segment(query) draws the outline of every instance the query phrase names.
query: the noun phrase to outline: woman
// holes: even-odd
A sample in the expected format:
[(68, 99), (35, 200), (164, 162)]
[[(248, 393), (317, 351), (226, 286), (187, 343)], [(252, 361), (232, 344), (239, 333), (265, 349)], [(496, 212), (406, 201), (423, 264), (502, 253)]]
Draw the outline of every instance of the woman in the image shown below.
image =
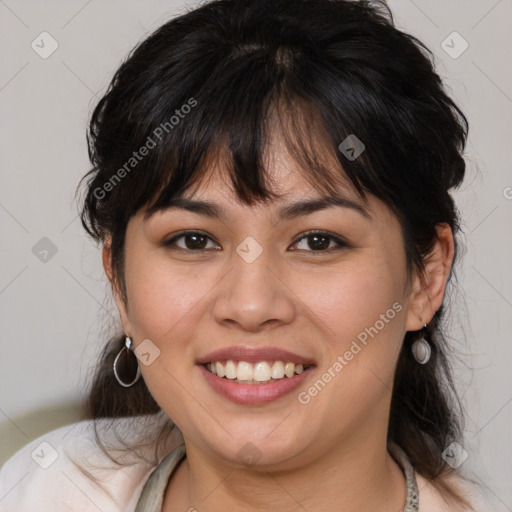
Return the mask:
[(4, 510), (207, 511), (427, 511), (472, 510), (472, 487), (460, 477), (462, 413), (451, 380), (443, 331), (444, 298), (457, 251), (458, 214), (449, 191), (463, 182), (467, 121), (445, 92), (428, 50), (417, 39), (396, 29), (385, 5), (337, 0), (216, 0), (168, 22), (138, 46), (118, 70), (90, 120), (89, 145), (92, 170), (88, 173), (82, 219), (85, 229), (103, 247), (103, 262), (120, 314), (123, 332), (107, 343), (88, 400), (89, 419), (51, 433), (23, 448), (2, 468)]

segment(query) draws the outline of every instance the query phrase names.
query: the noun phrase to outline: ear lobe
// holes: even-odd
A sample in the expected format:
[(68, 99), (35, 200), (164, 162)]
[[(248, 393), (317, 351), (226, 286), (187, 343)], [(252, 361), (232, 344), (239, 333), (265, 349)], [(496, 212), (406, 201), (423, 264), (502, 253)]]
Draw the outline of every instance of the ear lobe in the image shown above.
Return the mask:
[(413, 278), (413, 290), (411, 294), (406, 326), (406, 331), (417, 331), (430, 322), (435, 313), (442, 305), (446, 287), (454, 259), (455, 249), (452, 231), (448, 224), (444, 223), (436, 226), (437, 239), (433, 248), (427, 259), (424, 272), (420, 275), (416, 272)]

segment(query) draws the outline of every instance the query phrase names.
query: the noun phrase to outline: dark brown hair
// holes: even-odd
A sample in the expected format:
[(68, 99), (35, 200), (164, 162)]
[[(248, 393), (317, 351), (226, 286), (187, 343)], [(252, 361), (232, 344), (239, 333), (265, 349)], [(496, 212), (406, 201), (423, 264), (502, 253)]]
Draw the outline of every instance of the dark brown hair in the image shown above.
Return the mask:
[[(346, 175), (363, 200), (370, 194), (383, 201), (396, 215), (402, 227), (409, 277), (413, 268), (422, 271), (436, 240), (436, 226), (446, 222), (456, 236), (459, 229), (458, 214), (449, 190), (460, 185), (466, 172), (463, 156), (468, 127), (465, 116), (445, 92), (430, 51), (414, 37), (395, 28), (390, 10), (380, 2), (333, 0), (215, 0), (167, 22), (136, 47), (115, 74), (106, 94), (101, 98), (92, 115), (88, 137), (91, 171), (86, 175), (87, 185), (81, 216), (85, 229), (97, 242), (111, 241), (116, 283), (127, 301), (122, 259), (128, 220), (143, 207), (152, 212), (162, 209), (204, 176), (214, 156), (223, 152), (229, 156), (223, 161), (239, 200), (249, 205), (272, 198), (262, 158), (277, 122), (293, 158), (313, 186), (334, 195), (336, 179)], [(426, 331), (433, 351), (428, 365), (418, 365), (412, 357), (411, 346), (420, 333), (407, 331), (396, 369), (387, 437), (406, 452), (416, 470), (464, 504), (463, 498), (445, 484), (442, 477), (455, 472), (440, 456), (448, 444), (461, 438), (462, 409), (456, 394), (447, 356), (450, 350), (442, 330), (443, 305), (435, 314)], [(112, 371), (113, 359), (123, 345), (119, 335), (106, 344), (88, 399), (88, 413), (90, 418), (116, 418), (161, 413), (142, 379), (128, 390), (118, 385)], [(359, 158), (349, 159), (337, 147), (352, 133), (366, 146)], [(341, 164), (334, 170), (325, 164), (325, 148)], [(172, 432), (172, 422), (167, 419), (156, 437)], [(141, 158), (142, 146), (150, 149)]]

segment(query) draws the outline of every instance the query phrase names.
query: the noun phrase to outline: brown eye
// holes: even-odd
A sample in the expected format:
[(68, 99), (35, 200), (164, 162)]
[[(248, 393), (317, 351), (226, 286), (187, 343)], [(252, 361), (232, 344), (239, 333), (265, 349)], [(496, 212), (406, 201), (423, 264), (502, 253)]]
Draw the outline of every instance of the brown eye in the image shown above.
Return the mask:
[[(171, 247), (175, 246), (176, 248), (191, 251), (200, 251), (212, 247), (207, 247), (208, 241), (213, 241), (210, 237), (200, 232), (189, 231), (191, 232), (184, 232), (174, 237), (167, 241), (162, 244), (167, 247)], [(183, 244), (176, 243), (180, 240), (183, 240)]]
[[(331, 249), (337, 249), (345, 247), (349, 245), (339, 238), (326, 232), (318, 231), (314, 231), (303, 234), (301, 238), (296, 241), (294, 245), (300, 244), (301, 242), (306, 241), (303, 245), (303, 247), (297, 250), (304, 250), (308, 252), (330, 252)], [(334, 242), (334, 246), (330, 245)]]

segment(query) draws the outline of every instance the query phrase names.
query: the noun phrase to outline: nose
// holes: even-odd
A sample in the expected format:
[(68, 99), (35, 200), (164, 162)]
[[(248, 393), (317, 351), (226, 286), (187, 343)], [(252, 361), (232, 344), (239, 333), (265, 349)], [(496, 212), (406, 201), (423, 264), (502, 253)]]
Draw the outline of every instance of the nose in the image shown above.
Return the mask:
[(227, 326), (236, 326), (242, 330), (250, 332), (258, 332), (270, 328), (291, 323), (295, 317), (296, 309), (293, 299), (294, 295), (284, 273), (279, 271), (279, 266), (266, 254), (270, 252), (265, 250), (253, 261), (247, 260), (237, 254), (233, 259), (233, 267), (222, 281), (214, 305), (213, 314), (216, 321)]

